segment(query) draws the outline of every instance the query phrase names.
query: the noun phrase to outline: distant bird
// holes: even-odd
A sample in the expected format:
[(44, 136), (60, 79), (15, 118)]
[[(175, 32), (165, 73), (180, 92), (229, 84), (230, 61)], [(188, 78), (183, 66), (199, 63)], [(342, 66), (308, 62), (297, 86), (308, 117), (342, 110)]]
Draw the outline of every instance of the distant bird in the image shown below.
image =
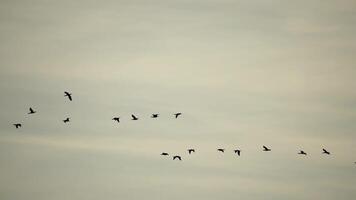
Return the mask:
[(324, 148), (322, 153), (325, 154), (330, 155), (330, 152), (325, 149)]
[(120, 122), (120, 118), (119, 117), (115, 117), (111, 120), (117, 121), (119, 123)]
[(225, 149), (223, 149), (220, 148), (216, 150), (219, 151), (223, 153), (224, 153)]
[(19, 123), (15, 123), (17, 124), (13, 124), (16, 128), (17, 129), (23, 125)]
[(152, 114), (151, 118), (157, 118), (159, 115), (160, 114)]
[(168, 156), (169, 154), (165, 152), (163, 152), (159, 155)]
[(265, 146), (263, 146), (263, 151), (271, 151), (271, 149), (270, 149)]
[(173, 160), (177, 159), (181, 160), (181, 157), (179, 156), (173, 156)]
[(174, 116), (175, 114), (175, 118), (177, 118), (183, 113), (175, 113)]
[(132, 120), (138, 120), (138, 118), (134, 115), (132, 113), (131, 118), (132, 116)]
[(29, 111), (31, 111), (27, 114), (33, 114), (37, 112), (35, 111), (34, 111), (30, 106)]
[(195, 149), (189, 149), (187, 150), (190, 155), (192, 152), (195, 153)]
[(241, 150), (237, 149), (233, 151), (236, 153), (237, 153), (238, 156), (240, 156), (241, 152)]
[(72, 101), (72, 95), (71, 97), (72, 94), (66, 91), (64, 93), (66, 94), (63, 96), (67, 96), (70, 101)]
[(65, 123), (66, 123), (70, 121), (70, 118), (67, 117), (67, 118), (62, 121)]
[(297, 154), (303, 155), (307, 155), (307, 153), (302, 150)]

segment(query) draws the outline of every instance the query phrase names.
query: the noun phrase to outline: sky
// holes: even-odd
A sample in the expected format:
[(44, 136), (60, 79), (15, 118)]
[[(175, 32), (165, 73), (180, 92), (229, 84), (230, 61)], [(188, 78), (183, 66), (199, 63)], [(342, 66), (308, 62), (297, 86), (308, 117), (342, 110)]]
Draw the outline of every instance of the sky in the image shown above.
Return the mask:
[[(0, 199), (54, 200), (71, 199), (75, 200), (118, 199), (137, 200), (178, 199), (205, 200), (226, 199), (263, 200), (302, 199), (348, 200), (356, 196), (356, 84), (355, 80), (356, 70), (356, 2), (352, 0), (302, 0), (298, 1), (260, 0), (243, 1), (235, 0), (163, 0), (97, 1), (91, 0), (63, 1), (37, 0), (0, 0), (0, 178)], [(182, 161), (173, 161), (171, 157), (160, 156), (161, 151), (182, 156)], [(72, 103), (64, 97), (64, 90), (73, 93)], [(272, 152), (262, 152), (262, 144), (272, 148)], [(38, 112), (33, 115), (26, 115), (30, 106)], [(188, 155), (187, 148), (196, 148), (196, 154)], [(232, 151), (237, 148), (243, 151), (239, 158)], [(130, 114), (138, 115), (139, 121), (131, 121)], [(15, 129), (13, 123), (23, 123), (22, 129)], [(328, 149), (332, 155), (322, 155), (322, 148)], [(150, 118), (151, 113), (161, 113), (158, 119)], [(110, 119), (117, 116), (121, 119), (119, 125)], [(225, 154), (217, 153), (216, 148), (226, 148)], [(172, 115), (177, 111), (184, 114), (177, 119)], [(61, 121), (69, 116), (72, 122), (65, 124)], [(297, 155), (300, 150), (307, 152), (307, 156)]]

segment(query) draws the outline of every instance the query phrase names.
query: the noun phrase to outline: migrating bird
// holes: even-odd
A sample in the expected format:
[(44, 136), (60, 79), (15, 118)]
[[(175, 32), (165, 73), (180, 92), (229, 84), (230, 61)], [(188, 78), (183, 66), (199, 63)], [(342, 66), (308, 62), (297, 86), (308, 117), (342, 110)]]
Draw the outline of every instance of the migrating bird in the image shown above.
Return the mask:
[(19, 123), (15, 123), (17, 124), (13, 124), (16, 128), (17, 129), (23, 125)]
[(66, 94), (63, 96), (67, 96), (70, 101), (72, 101), (72, 95), (71, 97), (72, 94), (66, 91), (64, 93)]
[(195, 149), (189, 149), (187, 150), (190, 155), (192, 152), (195, 153)]
[(181, 157), (179, 156), (173, 156), (173, 160), (177, 159), (181, 160)]
[(322, 153), (325, 154), (330, 155), (330, 152), (325, 149), (324, 148)]
[(117, 121), (119, 123), (120, 122), (120, 118), (119, 117), (115, 117), (111, 120)]
[(160, 114), (152, 114), (151, 118), (157, 118), (159, 115)]
[(31, 111), (27, 114), (33, 114), (37, 112), (35, 111), (34, 111), (30, 106), (29, 111)]
[(303, 155), (307, 155), (307, 153), (302, 150), (297, 154)]
[(132, 113), (131, 118), (132, 116), (132, 120), (138, 120), (138, 118), (134, 115)]
[(175, 118), (177, 118), (183, 113), (175, 113), (174, 116), (175, 114)]
[(264, 148), (263, 151), (271, 151), (271, 149), (270, 149), (265, 146), (262, 147)]
[(66, 123), (70, 121), (70, 118), (67, 117), (67, 118), (62, 121), (65, 123)]
[(238, 156), (240, 156), (241, 150), (238, 149), (234, 150), (235, 154), (236, 152)]
[(225, 149), (223, 149), (220, 148), (216, 150), (219, 151), (223, 153), (224, 153)]
[(168, 156), (169, 154), (165, 152), (163, 152), (159, 155)]

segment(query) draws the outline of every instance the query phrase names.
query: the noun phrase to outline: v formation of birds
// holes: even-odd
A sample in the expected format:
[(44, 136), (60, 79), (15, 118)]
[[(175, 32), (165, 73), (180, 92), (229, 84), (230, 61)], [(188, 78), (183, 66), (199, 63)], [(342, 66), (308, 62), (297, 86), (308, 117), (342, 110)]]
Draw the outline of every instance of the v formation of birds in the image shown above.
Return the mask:
[[(64, 95), (64, 96), (68, 98), (69, 101), (73, 101), (72, 94), (66, 91), (65, 90)], [(234, 149), (233, 151), (237, 156), (241, 156), (242, 149)], [(173, 155), (171, 159), (176, 160), (182, 161), (182, 157), (179, 155)], [(31, 115), (36, 113), (38, 112), (31, 107), (30, 106), (28, 114)], [(266, 152), (270, 152), (272, 148), (268, 148), (267, 146), (262, 146), (262, 151)], [(197, 151), (196, 150), (192, 148), (188, 148), (187, 151), (189, 155), (194, 153)], [(321, 154), (330, 155), (331, 153), (323, 147)], [(305, 151), (301, 150), (296, 154), (306, 156), (308, 155)], [(133, 121), (139, 120), (139, 117), (133, 114), (131, 116), (131, 120), (135, 120)], [(17, 129), (22, 127), (22, 123), (14, 123), (15, 128)], [(120, 117), (113, 117), (112, 120), (118, 123), (120, 123)], [(151, 118), (159, 118), (159, 113), (155, 113), (151, 115)], [(63, 121), (63, 123), (67, 123), (70, 122), (70, 119), (71, 118), (67, 117), (61, 121)], [(179, 112), (173, 114), (176, 119), (183, 114)], [(225, 153), (225, 149), (223, 148), (218, 148), (217, 151), (221, 153)], [(170, 154), (166, 152), (163, 152), (159, 155), (164, 156), (170, 156)], [(353, 163), (356, 164), (356, 162)]]

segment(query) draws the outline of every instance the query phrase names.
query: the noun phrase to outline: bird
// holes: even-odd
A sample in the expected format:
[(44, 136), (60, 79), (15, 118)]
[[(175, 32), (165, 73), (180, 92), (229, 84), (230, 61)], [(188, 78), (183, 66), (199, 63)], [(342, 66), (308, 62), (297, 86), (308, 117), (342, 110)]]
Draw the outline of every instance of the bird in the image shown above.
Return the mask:
[(223, 153), (224, 153), (225, 149), (220, 148), (216, 150), (219, 151)]
[(119, 117), (115, 117), (111, 120), (117, 121), (119, 123), (120, 122), (120, 118)]
[(31, 111), (27, 114), (33, 114), (37, 112), (35, 111), (34, 111), (30, 106), (29, 111)]
[(169, 154), (165, 152), (163, 152), (159, 155), (168, 156)]
[(173, 160), (177, 159), (181, 160), (181, 157), (176, 155), (177, 156), (173, 156)]
[(324, 148), (322, 153), (325, 154), (330, 155), (330, 152), (325, 149)]
[(175, 114), (175, 118), (177, 118), (183, 113), (175, 113), (174, 116)]
[(238, 156), (240, 156), (241, 152), (241, 150), (237, 149), (233, 151), (236, 153), (237, 153)]
[(157, 118), (159, 115), (160, 114), (152, 114), (151, 118)]
[(303, 155), (307, 155), (307, 153), (302, 150), (297, 154)]
[(195, 149), (189, 149), (187, 150), (190, 155), (192, 152), (195, 153)]
[(65, 123), (66, 123), (70, 121), (70, 118), (67, 117), (67, 118), (62, 121)]
[(70, 101), (72, 101), (72, 95), (71, 97), (72, 94), (66, 91), (64, 93), (66, 94), (63, 96), (67, 96)]
[(270, 149), (265, 146), (262, 147), (264, 148), (263, 151), (271, 151), (271, 149)]
[(17, 124), (13, 124), (16, 128), (17, 129), (23, 125), (19, 123), (15, 123)]
[(132, 120), (138, 120), (138, 116), (137, 118), (136, 116), (132, 114), (132, 116), (131, 114)]

